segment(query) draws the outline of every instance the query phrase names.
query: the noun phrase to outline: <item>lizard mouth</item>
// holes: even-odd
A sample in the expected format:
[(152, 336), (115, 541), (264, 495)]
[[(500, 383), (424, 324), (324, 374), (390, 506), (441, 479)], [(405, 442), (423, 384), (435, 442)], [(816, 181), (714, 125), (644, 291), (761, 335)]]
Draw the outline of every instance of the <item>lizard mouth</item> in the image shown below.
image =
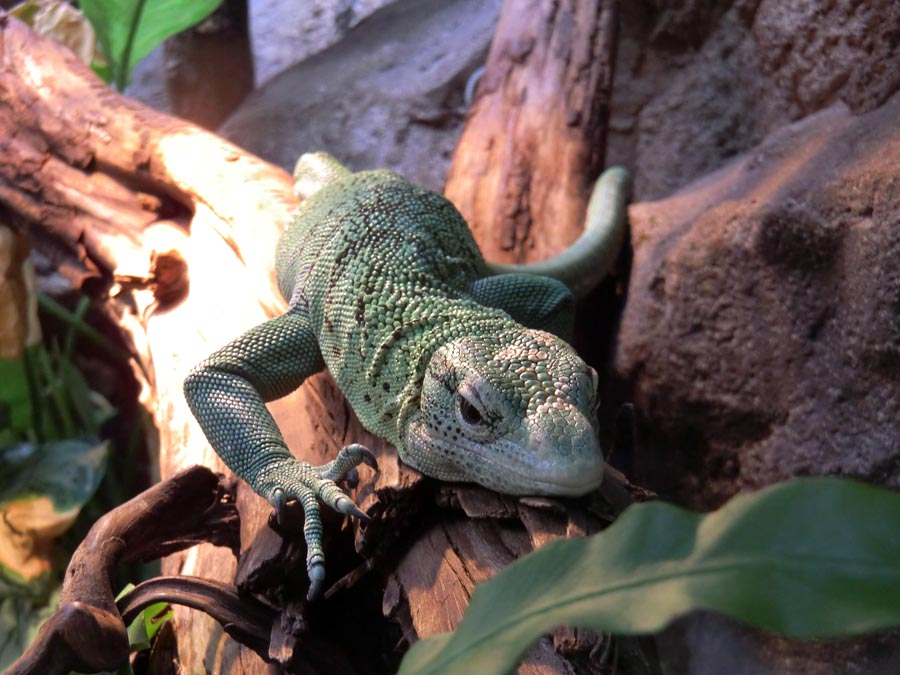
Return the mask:
[(597, 488), (602, 481), (604, 462), (598, 443), (593, 435), (582, 439), (581, 443), (565, 452), (541, 439), (531, 439), (527, 446), (503, 439), (488, 443), (473, 443), (469, 445), (430, 433), (423, 424), (410, 425), (406, 445), (400, 457), (410, 466), (438, 479), (450, 481), (475, 482), (489, 489), (510, 495), (581, 496)]
[(488, 447), (466, 448), (467, 452), (476, 454), (483, 464), (491, 467), (493, 473), (504, 475), (500, 485), (484, 485), (500, 492), (522, 495), (572, 496), (581, 496), (597, 488), (602, 481), (604, 464), (601, 452), (598, 445), (595, 452), (585, 453), (576, 460), (564, 462), (555, 461), (551, 462), (539, 459), (547, 450), (531, 447), (523, 448), (516, 443), (505, 442), (506, 452), (501, 453), (505, 461), (498, 461), (495, 457), (496, 443)]

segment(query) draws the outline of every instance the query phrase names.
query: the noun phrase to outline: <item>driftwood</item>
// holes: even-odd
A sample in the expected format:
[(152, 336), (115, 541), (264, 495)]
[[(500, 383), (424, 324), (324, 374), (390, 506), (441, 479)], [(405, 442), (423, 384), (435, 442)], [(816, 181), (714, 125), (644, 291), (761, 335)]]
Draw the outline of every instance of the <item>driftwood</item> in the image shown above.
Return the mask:
[(543, 259), (560, 252), (576, 239), (581, 232), (588, 194), (604, 163), (609, 100), (612, 84), (618, 19), (615, 2), (600, 0), (560, 2), (506, 1), (467, 124), (454, 155), (445, 193), (468, 221), (487, 260), (500, 263), (527, 262)]
[[(203, 467), (194, 467), (158, 484), (99, 519), (73, 555), (66, 572), (59, 609), (42, 627), (34, 643), (6, 675), (64, 675), (72, 670), (95, 672), (118, 669), (128, 656), (129, 648), (125, 625), (135, 612), (159, 598), (147, 596), (146, 589), (136, 591), (123, 606), (124, 623), (109, 583), (117, 564), (131, 560), (152, 560), (202, 542), (237, 548), (238, 518), (230, 492), (213, 473)], [(207, 605), (224, 617), (237, 616), (243, 624), (248, 614), (248, 631), (239, 626), (239, 637), (249, 640), (244, 634), (255, 629), (252, 619), (256, 606), (246, 602), (240, 603), (242, 612), (229, 612), (227, 590), (206, 597)]]
[[(274, 284), (273, 256), (276, 240), (297, 203), (288, 174), (193, 126), (148, 109), (109, 90), (63, 48), (38, 37), (12, 19), (0, 17), (0, 200), (13, 215), (31, 225), (37, 269), (44, 285), (64, 283), (92, 295), (131, 344), (144, 404), (157, 424), (161, 475), (165, 478), (194, 463), (223, 469), (187, 410), (180, 389), (185, 372), (210, 351), (285, 307)], [(237, 645), (210, 619), (196, 611), (178, 610), (175, 653), (184, 672), (269, 673), (265, 659), (306, 672), (390, 672), (398, 661), (397, 644), (452, 629), (461, 618), (474, 584), (553, 537), (585, 534), (601, 528), (632, 499), (622, 479), (607, 481), (598, 496), (569, 502), (503, 497), (477, 487), (440, 485), (399, 464), (394, 451), (364, 431), (325, 372), (270, 407), (295, 455), (317, 464), (329, 460), (349, 439), (366, 444), (378, 457), (379, 472), (363, 467), (353, 496), (373, 520), (366, 529), (340, 528), (340, 518), (326, 513), (329, 590), (318, 604), (306, 604), (302, 537), (267, 526), (270, 508), (241, 482), (237, 488), (240, 534), (239, 564), (230, 550), (204, 545), (166, 557), (163, 572), (234, 584), (279, 610), (266, 655)], [(614, 49), (614, 2), (525, 2), (509, 0), (457, 161), (461, 167), (480, 151), (465, 151), (469, 137), (491, 137), (491, 148), (517, 148), (478, 168), (485, 186), (511, 181), (502, 198), (476, 198), (476, 232), (492, 257), (491, 232), (500, 232), (501, 249), (520, 261), (554, 252), (576, 237), (590, 181), (599, 168)], [(574, 662), (586, 662), (599, 636), (563, 631), (535, 647), (521, 672), (564, 672)], [(464, 187), (457, 167), (447, 190), (467, 213)], [(500, 110), (521, 120), (525, 140), (517, 146), (519, 126), (499, 127)], [(549, 216), (564, 235), (537, 243)], [(309, 656), (316, 650), (338, 656), (326, 664)], [(519, 162), (529, 169), (510, 178)], [(490, 133), (479, 132), (483, 113)], [(566, 83), (553, 97), (554, 81)], [(529, 112), (515, 117), (518, 103)], [(501, 218), (485, 217), (494, 207)]]

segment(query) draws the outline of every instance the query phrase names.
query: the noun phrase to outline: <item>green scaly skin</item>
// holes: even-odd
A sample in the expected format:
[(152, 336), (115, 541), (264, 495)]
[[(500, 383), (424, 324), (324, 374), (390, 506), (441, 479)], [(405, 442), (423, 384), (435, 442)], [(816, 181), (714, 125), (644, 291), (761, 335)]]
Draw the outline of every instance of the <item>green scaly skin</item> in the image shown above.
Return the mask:
[[(324, 578), (319, 501), (343, 513), (366, 517), (336, 484), (361, 462), (375, 466), (371, 453), (357, 443), (344, 448), (333, 461), (319, 468), (293, 458), (264, 403), (289, 394), (311, 375), (327, 367), (366, 429), (395, 445), (403, 462), (436, 479), (477, 483), (500, 492), (523, 495), (582, 495), (600, 485), (604, 462), (597, 438), (597, 375), (566, 342), (573, 323), (573, 294), (559, 279), (532, 274), (529, 266), (507, 267), (499, 274), (485, 262), (464, 220), (445, 198), (413, 185), (388, 170), (351, 173), (326, 154), (303, 155), (295, 172), (297, 190), (305, 201), (277, 247), (278, 284), (289, 305), (286, 313), (250, 330), (197, 366), (185, 380), (186, 399), (214, 449), (228, 466), (281, 513), (286, 501), (297, 498), (304, 508), (311, 598), (319, 592)], [(614, 168), (603, 175), (594, 190), (585, 234), (565, 253), (540, 265), (540, 272), (572, 281), (573, 274), (590, 276), (594, 283), (606, 273), (623, 241), (627, 173)]]

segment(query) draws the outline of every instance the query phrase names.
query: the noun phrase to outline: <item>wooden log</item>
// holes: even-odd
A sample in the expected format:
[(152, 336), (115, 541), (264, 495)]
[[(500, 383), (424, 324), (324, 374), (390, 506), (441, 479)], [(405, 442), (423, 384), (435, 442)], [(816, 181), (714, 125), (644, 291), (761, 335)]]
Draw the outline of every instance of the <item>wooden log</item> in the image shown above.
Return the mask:
[[(65, 278), (72, 287), (90, 291), (130, 339), (143, 386), (142, 399), (157, 425), (161, 475), (165, 477), (194, 462), (223, 469), (187, 409), (180, 391), (185, 372), (209, 352), (285, 307), (273, 283), (275, 241), (297, 203), (288, 174), (193, 126), (148, 109), (109, 90), (63, 48), (37, 37), (13, 20), (0, 15), (0, 199), (13, 214), (30, 223), (43, 282)], [(455, 627), (461, 617), (474, 584), (553, 537), (583, 534), (602, 528), (614, 512), (602, 498), (573, 501), (513, 499), (471, 486), (439, 486), (399, 463), (393, 450), (361, 428), (328, 374), (321, 374), (270, 407), (295, 455), (318, 464), (330, 459), (345, 442), (363, 442), (379, 457), (378, 474), (363, 467), (354, 497), (374, 519), (368, 528), (352, 532), (361, 559), (351, 560), (336, 534), (328, 546), (330, 575), (341, 575), (319, 606), (308, 607), (302, 602), (304, 570), (296, 536), (281, 537), (265, 524), (270, 508), (241, 483), (236, 498), (241, 516), (241, 569), (229, 552), (206, 545), (166, 558), (164, 572), (196, 575), (229, 583), (237, 576), (242, 587), (283, 608), (269, 656), (292, 670), (302, 661), (303, 631), (331, 631), (336, 650), (361, 651), (361, 659), (345, 665), (349, 672), (371, 671), (372, 655), (384, 650), (390, 620), (354, 629), (342, 608), (377, 604), (409, 641)], [(463, 210), (475, 203), (476, 232), (492, 260), (518, 260), (557, 250), (577, 236), (587, 188), (603, 154), (591, 139), (602, 138), (614, 46), (612, 2), (522, 3), (510, 0), (463, 144), (474, 143), (475, 150), (460, 149), (448, 190)], [(197, 612), (178, 612), (176, 628), (178, 661), (186, 672), (265, 673), (269, 668), (253, 651), (243, 650)], [(584, 657), (598, 640), (589, 634), (572, 646), (570, 633), (540, 643), (521, 672), (561, 672), (570, 667), (562, 647)], [(470, 181), (473, 198), (466, 198), (462, 167), (476, 160), (489, 136), (491, 155), (479, 168), (493, 192)], [(548, 120), (537, 133), (538, 109), (516, 117), (515, 95), (523, 106), (533, 100), (525, 86), (534, 75)], [(565, 236), (525, 249), (549, 223), (568, 223)], [(517, 22), (533, 9), (541, 17), (515, 47)], [(631, 499), (618, 482), (606, 487), (624, 503)], [(504, 109), (517, 121), (501, 134)], [(549, 96), (564, 81), (566, 96)], [(340, 519), (332, 518), (327, 531), (336, 533)], [(366, 631), (381, 636), (364, 645)], [(528, 63), (543, 67), (526, 77)], [(484, 218), (492, 205), (500, 215)], [(528, 129), (530, 141), (517, 140)]]
[[(110, 90), (64, 47), (38, 36), (6, 15), (0, 15), (0, 199), (9, 212), (30, 225), (40, 283), (50, 290), (70, 287), (91, 294), (130, 341), (135, 359), (135, 375), (142, 383), (141, 401), (156, 424), (160, 474), (165, 478), (194, 463), (225, 470), (207, 443), (186, 406), (180, 387), (187, 370), (211, 351), (284, 307), (275, 285), (272, 251), (297, 202), (289, 174), (190, 124), (156, 112)], [(267, 665), (252, 652), (245, 654), (198, 612), (178, 611), (178, 658), (187, 672), (202, 672), (207, 665), (224, 674), (223, 654), (249, 672), (267, 673)], [(165, 559), (163, 570), (232, 583), (237, 563), (230, 551), (204, 546)], [(311, 386), (296, 394), (293, 405), (321, 412), (322, 405), (344, 406), (335, 389)], [(244, 532), (265, 519), (266, 507), (247, 489), (238, 497)], [(189, 270), (191, 278), (169, 279), (164, 289), (160, 270)], [(167, 311), (151, 311), (159, 297), (166, 299)], [(312, 422), (303, 442), (318, 438)]]
[[(126, 626), (114, 600), (115, 591), (110, 585), (117, 564), (129, 560), (151, 560), (205, 541), (231, 547), (237, 545), (237, 513), (227, 488), (216, 475), (202, 467), (195, 466), (161, 482), (100, 518), (74, 553), (68, 567), (61, 594), (59, 610), (43, 624), (33, 644), (9, 670), (6, 675), (64, 675), (74, 669), (84, 672), (117, 670), (128, 656), (129, 648)], [(212, 592), (203, 600), (217, 609), (230, 609)]]
[(615, 1), (609, 0), (506, 0), (469, 118), (453, 158), (445, 193), (468, 221), (487, 259), (496, 263), (527, 262), (546, 258), (566, 248), (580, 234), (590, 189), (603, 167), (608, 109), (611, 91), (618, 20)]

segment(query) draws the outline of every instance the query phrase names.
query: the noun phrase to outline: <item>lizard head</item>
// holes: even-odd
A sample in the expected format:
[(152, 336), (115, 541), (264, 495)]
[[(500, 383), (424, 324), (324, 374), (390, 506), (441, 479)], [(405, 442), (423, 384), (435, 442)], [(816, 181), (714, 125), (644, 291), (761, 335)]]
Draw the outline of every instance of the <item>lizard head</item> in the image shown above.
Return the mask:
[(603, 475), (603, 458), (597, 437), (597, 373), (582, 360), (568, 344), (547, 332), (517, 328), (496, 334), (458, 338), (439, 348), (430, 359), (423, 381), (419, 409), (407, 429), (403, 460), (427, 474), (444, 480), (472, 481), (504, 493), (527, 495), (582, 495), (599, 486)]

